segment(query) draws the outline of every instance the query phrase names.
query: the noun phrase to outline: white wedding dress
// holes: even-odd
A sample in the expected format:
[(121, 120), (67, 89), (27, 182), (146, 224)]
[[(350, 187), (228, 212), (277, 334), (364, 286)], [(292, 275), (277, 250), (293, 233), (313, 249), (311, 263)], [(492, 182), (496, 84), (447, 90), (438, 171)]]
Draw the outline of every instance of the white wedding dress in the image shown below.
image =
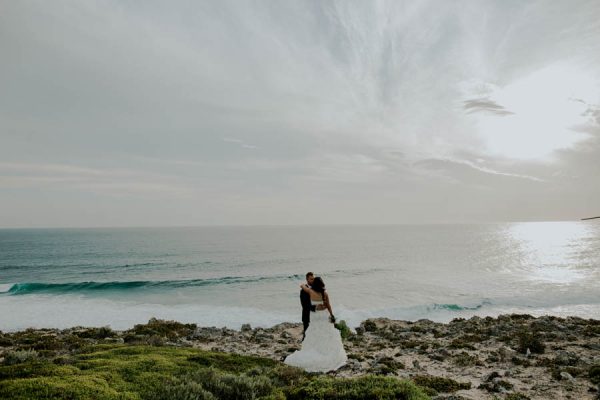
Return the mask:
[[(301, 350), (296, 351), (287, 357), (284, 362), (289, 365), (302, 368), (309, 372), (326, 372), (338, 369), (345, 364), (347, 360), (347, 356), (342, 343), (340, 333), (329, 320), (329, 313), (325, 310), (319, 310), (310, 313), (311, 318), (310, 323), (305, 335)], [(323, 304), (323, 301), (312, 301), (313, 305)]]

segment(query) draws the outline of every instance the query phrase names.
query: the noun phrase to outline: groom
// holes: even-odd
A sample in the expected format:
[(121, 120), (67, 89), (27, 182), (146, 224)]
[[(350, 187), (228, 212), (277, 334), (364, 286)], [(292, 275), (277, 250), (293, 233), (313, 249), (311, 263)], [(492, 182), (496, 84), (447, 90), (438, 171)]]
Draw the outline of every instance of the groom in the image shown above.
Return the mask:
[[(310, 323), (310, 312), (314, 312), (318, 309), (321, 309), (322, 305), (317, 308), (314, 304), (313, 306), (310, 298), (310, 294), (301, 289), (300, 295), (300, 299), (302, 307), (302, 320), (304, 329), (303, 334), (303, 341), (305, 336), (306, 331)], [(306, 274), (306, 281), (309, 287), (312, 286), (314, 279), (314, 275), (311, 271)]]

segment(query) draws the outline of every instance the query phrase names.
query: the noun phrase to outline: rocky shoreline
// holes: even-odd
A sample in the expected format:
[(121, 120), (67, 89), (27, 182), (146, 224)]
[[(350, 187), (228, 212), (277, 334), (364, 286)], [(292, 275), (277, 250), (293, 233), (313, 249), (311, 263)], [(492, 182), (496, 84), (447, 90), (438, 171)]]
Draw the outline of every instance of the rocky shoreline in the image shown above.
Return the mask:
[[(355, 377), (369, 374), (394, 376), (424, 382), (423, 386), (435, 387), (435, 378), (441, 378), (434, 398), (439, 399), (598, 399), (600, 378), (600, 321), (573, 317), (563, 318), (547, 316), (537, 318), (527, 315), (513, 315), (482, 318), (456, 319), (446, 324), (423, 320), (414, 322), (390, 320), (382, 318), (365, 320), (354, 332), (344, 330), (344, 343), (349, 359), (347, 365), (329, 375), (340, 377)], [(43, 357), (57, 357), (90, 343), (122, 343), (181, 346), (242, 355), (253, 355), (280, 361), (300, 347), (301, 324), (285, 323), (269, 328), (253, 328), (245, 324), (240, 331), (225, 328), (203, 327), (169, 321), (152, 320), (127, 331), (113, 331), (108, 328), (32, 329), (20, 332), (0, 334), (0, 361), (6, 364), (11, 358), (24, 357), (25, 352), (35, 352)]]

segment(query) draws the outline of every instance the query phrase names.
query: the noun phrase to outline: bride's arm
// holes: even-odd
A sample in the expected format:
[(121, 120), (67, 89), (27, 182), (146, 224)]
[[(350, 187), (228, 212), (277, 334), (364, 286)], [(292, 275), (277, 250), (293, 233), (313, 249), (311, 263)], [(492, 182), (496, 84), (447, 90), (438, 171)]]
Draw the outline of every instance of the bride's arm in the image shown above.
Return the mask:
[(332, 310), (332, 309), (327, 292), (324, 292), (324, 296), (323, 297), (324, 303), (328, 311), (329, 311), (330, 317), (334, 317)]
[(310, 294), (312, 290), (311, 289), (306, 283), (301, 283), (300, 286), (302, 290)]

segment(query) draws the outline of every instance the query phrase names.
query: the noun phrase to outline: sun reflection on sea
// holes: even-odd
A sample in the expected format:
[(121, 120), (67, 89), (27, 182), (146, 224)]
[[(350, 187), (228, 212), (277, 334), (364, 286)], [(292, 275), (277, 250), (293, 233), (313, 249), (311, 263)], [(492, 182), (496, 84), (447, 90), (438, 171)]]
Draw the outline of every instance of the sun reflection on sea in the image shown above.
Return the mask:
[(506, 239), (513, 243), (513, 250), (519, 254), (520, 263), (519, 267), (520, 272), (524, 273), (523, 279), (546, 281), (547, 282), (568, 284), (586, 278), (589, 272), (572, 266), (582, 264), (582, 258), (588, 245), (588, 239), (591, 234), (588, 224), (580, 222), (566, 222), (533, 222), (512, 224), (507, 228)]

